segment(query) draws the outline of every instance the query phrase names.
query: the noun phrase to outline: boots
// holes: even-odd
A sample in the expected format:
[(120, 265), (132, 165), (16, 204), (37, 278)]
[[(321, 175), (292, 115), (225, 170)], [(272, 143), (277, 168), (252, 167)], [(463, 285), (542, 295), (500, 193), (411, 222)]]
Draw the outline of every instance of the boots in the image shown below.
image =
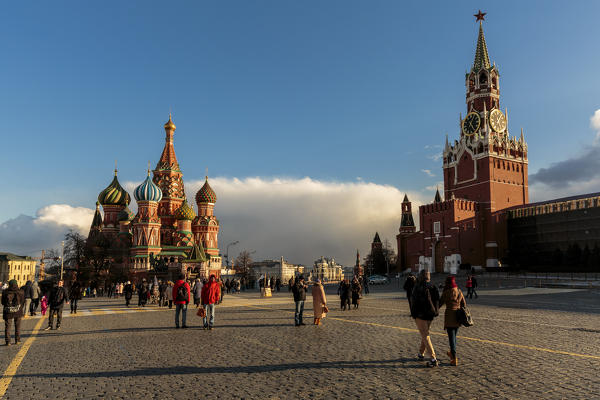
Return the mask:
[(321, 322), (321, 318), (314, 318), (314, 325), (319, 325), (321, 324), (320, 320)]
[(450, 364), (453, 366), (457, 366), (458, 364), (458, 360), (456, 354), (454, 357), (451, 352), (452, 351), (448, 351), (447, 354), (449, 356), (450, 360)]

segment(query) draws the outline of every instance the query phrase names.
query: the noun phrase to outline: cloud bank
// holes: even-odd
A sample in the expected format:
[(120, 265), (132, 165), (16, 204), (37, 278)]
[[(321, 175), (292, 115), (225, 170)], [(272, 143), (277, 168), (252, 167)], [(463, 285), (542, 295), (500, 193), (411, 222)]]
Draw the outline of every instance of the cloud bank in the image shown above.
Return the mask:
[[(309, 264), (321, 256), (332, 256), (345, 265), (353, 265), (357, 247), (363, 257), (368, 253), (373, 236), (377, 230), (382, 239), (389, 239), (394, 248), (401, 215), (401, 203), (405, 193), (391, 186), (360, 181), (354, 182), (328, 182), (314, 180), (310, 178), (296, 179), (255, 177), (251, 178), (212, 178), (210, 183), (218, 198), (214, 211), (221, 224), (220, 247), (223, 253), (228, 243), (239, 241), (239, 245), (230, 247), (230, 260), (242, 250), (256, 251), (253, 258), (258, 260), (283, 256), (290, 262)], [(73, 228), (86, 236), (93, 216), (93, 209), (60, 205), (50, 205), (39, 210), (36, 217), (20, 216), (0, 225), (0, 248), (17, 253), (28, 254), (38, 249), (58, 247), (66, 231)], [(196, 191), (204, 184), (204, 180), (185, 181), (187, 199), (194, 199)], [(408, 192), (415, 211), (421, 203), (421, 193)], [(137, 183), (127, 182), (123, 185), (131, 194)], [(135, 209), (135, 200), (130, 208)]]
[(39, 209), (34, 217), (22, 215), (0, 224), (0, 251), (9, 251), (17, 254), (39, 256), (42, 249), (58, 248), (66, 233), (72, 229), (82, 234), (87, 235), (94, 214), (94, 210), (82, 207), (75, 207), (65, 204), (54, 204)]
[(533, 201), (541, 201), (561, 197), (600, 191), (600, 110), (596, 110), (590, 119), (590, 125), (596, 132), (596, 136), (592, 144), (578, 154), (570, 158), (552, 164), (548, 167), (539, 169), (536, 173), (529, 175), (531, 197)]

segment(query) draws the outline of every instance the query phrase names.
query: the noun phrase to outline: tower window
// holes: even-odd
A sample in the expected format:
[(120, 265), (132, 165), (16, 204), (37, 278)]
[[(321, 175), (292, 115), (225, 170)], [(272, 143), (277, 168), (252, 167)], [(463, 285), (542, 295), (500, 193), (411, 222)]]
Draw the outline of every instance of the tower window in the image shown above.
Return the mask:
[(488, 84), (487, 83), (487, 75), (483, 72), (482, 72), (479, 77), (479, 81), (480, 85)]

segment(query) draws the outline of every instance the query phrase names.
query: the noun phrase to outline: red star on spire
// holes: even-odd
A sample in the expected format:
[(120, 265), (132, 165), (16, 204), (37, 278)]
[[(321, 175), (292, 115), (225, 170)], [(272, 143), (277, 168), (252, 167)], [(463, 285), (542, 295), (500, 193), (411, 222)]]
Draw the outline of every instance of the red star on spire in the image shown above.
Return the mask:
[(480, 11), (479, 9), (478, 12), (479, 13), (472, 15), (476, 17), (476, 22), (485, 20), (485, 18), (484, 18), (487, 13), (482, 13), (481, 9)]

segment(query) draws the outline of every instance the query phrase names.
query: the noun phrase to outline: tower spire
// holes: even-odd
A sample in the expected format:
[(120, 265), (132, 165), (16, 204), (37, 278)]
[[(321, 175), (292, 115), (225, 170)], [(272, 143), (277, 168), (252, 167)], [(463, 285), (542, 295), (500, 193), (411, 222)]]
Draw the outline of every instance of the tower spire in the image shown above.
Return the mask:
[(478, 13), (474, 15), (480, 23), (479, 26), (479, 31), (474, 62), (473, 65), (473, 71), (477, 72), (483, 68), (490, 69), (491, 67), (483, 29), (482, 22), (486, 13), (482, 13), (480, 9)]

